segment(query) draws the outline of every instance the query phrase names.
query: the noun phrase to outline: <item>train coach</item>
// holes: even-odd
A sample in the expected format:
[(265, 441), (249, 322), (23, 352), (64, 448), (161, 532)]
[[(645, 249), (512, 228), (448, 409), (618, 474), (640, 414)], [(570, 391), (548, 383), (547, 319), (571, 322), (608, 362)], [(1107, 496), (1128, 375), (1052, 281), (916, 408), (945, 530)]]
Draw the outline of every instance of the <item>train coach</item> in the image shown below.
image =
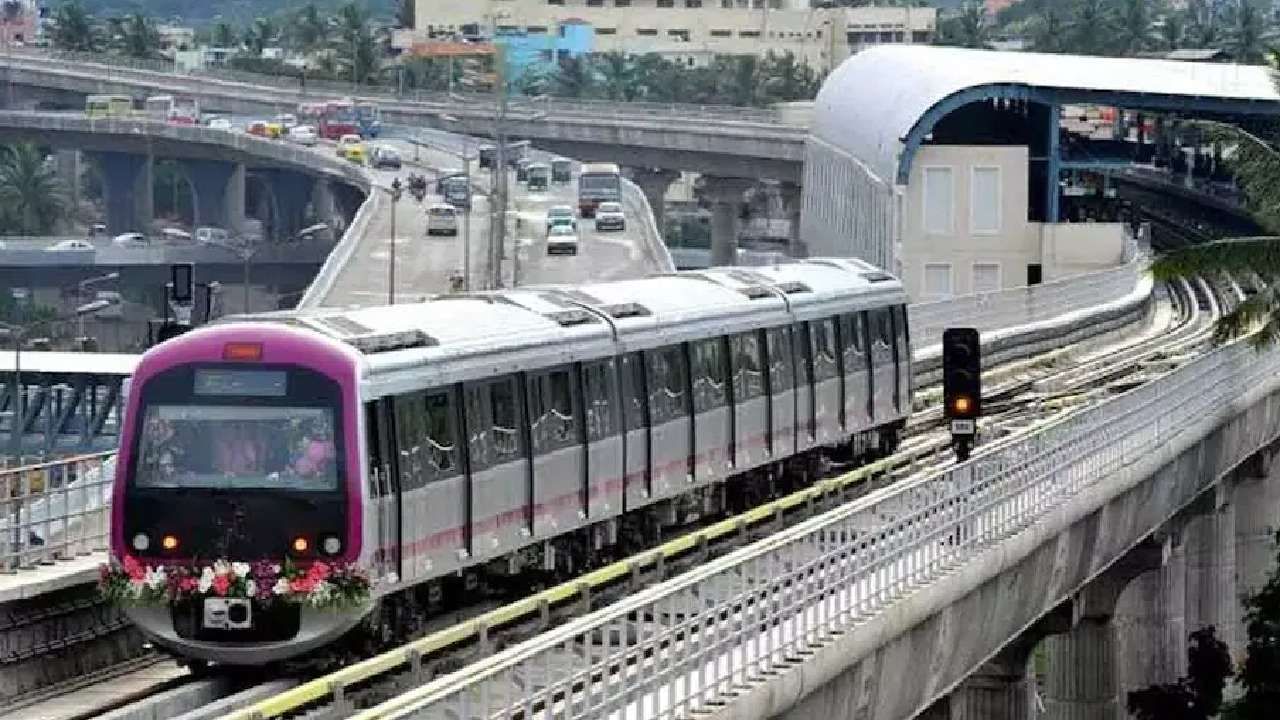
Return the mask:
[(441, 585), (478, 571), (516, 574), (580, 568), (618, 544), (621, 528), (679, 523), (683, 515), (742, 505), (755, 489), (833, 449), (892, 451), (910, 413), (910, 357), (904, 292), (899, 281), (858, 260), (814, 260), (756, 268), (721, 268), (634, 280), (437, 297), (415, 304), (351, 310), (319, 310), (237, 318), (172, 339), (145, 354), (133, 377), (114, 486), (113, 559), (155, 581), (156, 568), (188, 567), (202, 559), (243, 573), (255, 562), (295, 568), (352, 567), (374, 579), (369, 599), (338, 611), (302, 602), (273, 602), (265, 587), (235, 599), (210, 572), (190, 576), (187, 601), (128, 606), (131, 617), (157, 644), (187, 659), (252, 666), (292, 658), (333, 643), (355, 626), (418, 613), (441, 595)]

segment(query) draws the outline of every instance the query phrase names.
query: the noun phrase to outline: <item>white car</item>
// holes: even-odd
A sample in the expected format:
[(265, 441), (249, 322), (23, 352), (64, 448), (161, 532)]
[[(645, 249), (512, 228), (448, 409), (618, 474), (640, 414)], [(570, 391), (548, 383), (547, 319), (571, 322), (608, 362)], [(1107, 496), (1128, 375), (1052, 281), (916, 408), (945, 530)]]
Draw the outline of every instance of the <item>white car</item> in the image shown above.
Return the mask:
[(149, 246), (147, 239), (143, 234), (135, 232), (119, 234), (112, 241), (112, 245), (119, 248), (144, 248)]
[(171, 228), (164, 228), (161, 232), (163, 239), (168, 243), (174, 245), (189, 245), (193, 243), (193, 237), (190, 233), (178, 228), (169, 227)]
[(348, 147), (361, 146), (363, 143), (361, 136), (354, 134), (347, 134), (340, 137), (336, 144), (336, 155), (343, 156)]
[(292, 114), (280, 114), (275, 117), (274, 121), (282, 125), (285, 129), (290, 130), (299, 124), (296, 116)]
[(218, 227), (208, 226), (197, 227), (195, 233), (195, 238), (197, 242), (203, 245), (215, 244), (215, 245), (228, 243), (229, 237), (228, 232), (224, 229)]
[(427, 210), (428, 217), (426, 233), (430, 235), (445, 235), (456, 236), (458, 232), (458, 221), (457, 210), (451, 205), (440, 203), (434, 203)]
[(84, 240), (75, 239), (71, 239), (56, 243), (45, 248), (45, 252), (79, 252), (94, 251), (95, 247), (90, 243)]
[(625, 230), (625, 216), (621, 204), (617, 202), (601, 202), (597, 208), (595, 220), (596, 231), (616, 230), (621, 231)]
[(221, 117), (217, 117), (209, 120), (208, 127), (211, 129), (230, 131), (233, 129), (230, 119)]
[(549, 208), (546, 213), (546, 224), (548, 235), (554, 227), (561, 226), (566, 226), (576, 231), (577, 225), (574, 210), (570, 206), (564, 205), (557, 205)]
[(567, 225), (556, 225), (551, 228), (546, 241), (548, 255), (559, 254), (565, 254), (576, 255), (578, 248), (578, 238), (576, 229)]
[(313, 127), (306, 125), (301, 125), (290, 128), (288, 132), (288, 139), (295, 143), (306, 146), (314, 146), (318, 139), (318, 135)]

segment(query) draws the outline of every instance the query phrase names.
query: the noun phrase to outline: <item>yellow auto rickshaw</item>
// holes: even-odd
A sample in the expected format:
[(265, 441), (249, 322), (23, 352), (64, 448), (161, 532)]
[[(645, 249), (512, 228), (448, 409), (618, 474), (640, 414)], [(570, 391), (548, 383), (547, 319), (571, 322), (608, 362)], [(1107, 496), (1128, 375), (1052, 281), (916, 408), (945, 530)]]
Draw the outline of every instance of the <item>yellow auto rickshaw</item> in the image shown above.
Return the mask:
[(367, 161), (367, 155), (365, 146), (361, 143), (356, 145), (348, 145), (343, 148), (343, 155), (347, 160), (360, 165), (365, 165)]

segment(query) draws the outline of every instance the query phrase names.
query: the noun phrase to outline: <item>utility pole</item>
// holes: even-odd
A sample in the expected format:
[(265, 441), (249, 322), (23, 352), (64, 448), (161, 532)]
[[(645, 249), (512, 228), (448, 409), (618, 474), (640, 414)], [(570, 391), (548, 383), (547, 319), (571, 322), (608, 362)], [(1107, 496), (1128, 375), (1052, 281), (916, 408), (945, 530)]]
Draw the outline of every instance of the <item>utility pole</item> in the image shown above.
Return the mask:
[(496, 109), (494, 130), (495, 148), (495, 163), (493, 179), (493, 191), (498, 201), (494, 205), (495, 215), (490, 222), (490, 250), (489, 255), (491, 275), (490, 286), (493, 290), (502, 287), (502, 260), (505, 244), (505, 226), (508, 203), (508, 181), (507, 140), (505, 130), (505, 118), (507, 110), (507, 94), (505, 64), (505, 54), (500, 44), (494, 42)]

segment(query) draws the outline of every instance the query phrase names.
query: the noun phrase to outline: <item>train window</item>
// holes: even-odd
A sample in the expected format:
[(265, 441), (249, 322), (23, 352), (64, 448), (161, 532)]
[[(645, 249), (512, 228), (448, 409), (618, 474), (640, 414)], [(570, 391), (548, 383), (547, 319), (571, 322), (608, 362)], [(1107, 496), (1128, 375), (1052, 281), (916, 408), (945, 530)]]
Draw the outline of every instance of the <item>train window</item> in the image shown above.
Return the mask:
[(811, 334), (809, 330), (809, 323), (797, 323), (794, 327), (792, 345), (794, 349), (797, 384), (804, 385), (811, 385), (814, 379), (813, 374), (813, 362)]
[(523, 456), (522, 435), (520, 428), (517, 384), (514, 378), (507, 378), (490, 384), (490, 418), (492, 425), (492, 435), (491, 440), (496, 462), (501, 464)]
[(542, 454), (579, 443), (577, 421), (574, 411), (571, 370), (565, 368), (530, 376), (528, 381), (529, 409), (535, 454)]
[(769, 329), (766, 334), (771, 388), (775, 394), (790, 391), (795, 385), (793, 362), (793, 352), (791, 348), (791, 328), (787, 327)]
[(848, 374), (864, 371), (867, 366), (865, 328), (865, 314), (860, 312), (842, 315), (839, 319), (844, 372)]
[(892, 346), (893, 338), (889, 308), (879, 308), (869, 311), (870, 333), (873, 363), (877, 367), (892, 363)]
[(898, 347), (900, 356), (906, 357), (909, 344), (909, 319), (907, 309), (905, 305), (898, 305), (893, 308), (894, 329), (895, 335), (895, 341)]
[(672, 346), (650, 351), (646, 355), (650, 413), (651, 422), (655, 425), (674, 419), (686, 416), (688, 412), (687, 399), (686, 362), (682, 347)]
[(730, 340), (733, 354), (735, 402), (743, 402), (761, 396), (764, 392), (763, 362), (759, 333), (749, 332), (732, 336)]
[(381, 470), (382, 463), (378, 416), (378, 402), (365, 403), (366, 446), (368, 463), (367, 477), (369, 485), (369, 493), (371, 497), (376, 497), (382, 494), (376, 479)]
[(588, 363), (582, 366), (583, 381), (585, 396), (585, 409), (587, 420), (588, 441), (594, 442), (617, 434), (616, 407), (614, 400), (615, 375), (613, 359)]
[(700, 413), (725, 406), (728, 401), (728, 371), (723, 340), (719, 337), (690, 343), (691, 356), (693, 364), (693, 387), (695, 411)]
[(623, 403), (627, 429), (632, 430), (641, 429), (648, 426), (648, 408), (644, 398), (647, 397), (643, 356), (639, 353), (631, 353), (621, 358), (622, 368), (622, 381)]
[(430, 482), (448, 478), (458, 473), (456, 422), (451, 391), (437, 390), (398, 396), (395, 401), (396, 425), (400, 442), (400, 472), (402, 489), (409, 490)]
[(808, 323), (809, 328), (811, 356), (813, 360), (814, 380), (820, 382), (838, 377), (838, 371), (833, 320), (827, 319)]

